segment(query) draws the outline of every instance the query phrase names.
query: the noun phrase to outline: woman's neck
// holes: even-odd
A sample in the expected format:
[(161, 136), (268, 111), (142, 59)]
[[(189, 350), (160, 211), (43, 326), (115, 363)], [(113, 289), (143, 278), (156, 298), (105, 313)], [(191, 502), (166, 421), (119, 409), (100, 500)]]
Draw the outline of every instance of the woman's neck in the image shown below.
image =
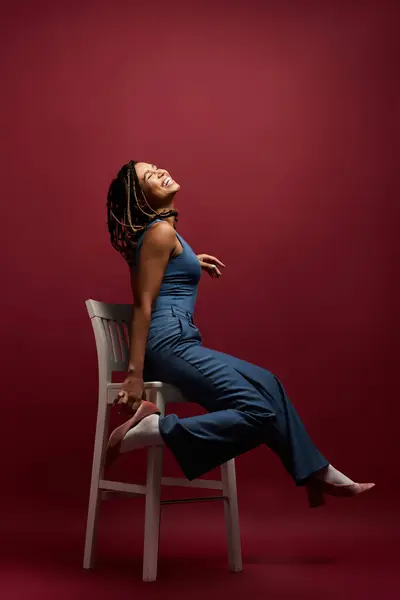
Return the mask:
[[(162, 207), (163, 208), (156, 209), (156, 213), (161, 213), (166, 212), (170, 210), (174, 210), (174, 205), (172, 202), (170, 205)], [(164, 220), (170, 224), (175, 230), (176, 228), (176, 218), (174, 215), (164, 219)]]

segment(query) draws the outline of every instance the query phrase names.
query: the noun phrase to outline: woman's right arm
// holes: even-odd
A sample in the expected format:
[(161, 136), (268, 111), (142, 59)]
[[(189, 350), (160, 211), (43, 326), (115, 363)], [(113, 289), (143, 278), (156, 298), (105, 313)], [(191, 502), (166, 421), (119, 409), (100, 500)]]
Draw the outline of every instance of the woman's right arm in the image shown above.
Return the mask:
[(128, 375), (123, 383), (114, 403), (136, 411), (142, 399), (144, 387), (143, 380), (143, 374), (144, 360), (148, 331), (151, 319), (152, 305), (158, 295), (168, 261), (176, 243), (176, 237), (174, 229), (167, 223), (162, 222), (153, 226), (146, 232), (140, 254), (134, 289), (134, 299), (132, 321), (130, 336), (130, 353), (128, 367)]
[(175, 231), (168, 223), (162, 222), (152, 226), (145, 235), (140, 253), (135, 286), (135, 292), (132, 323), (130, 335), (130, 351), (128, 371), (131, 376), (143, 379), (143, 368), (147, 337), (151, 319), (152, 306), (159, 292), (165, 270), (171, 254), (175, 247), (176, 241)]

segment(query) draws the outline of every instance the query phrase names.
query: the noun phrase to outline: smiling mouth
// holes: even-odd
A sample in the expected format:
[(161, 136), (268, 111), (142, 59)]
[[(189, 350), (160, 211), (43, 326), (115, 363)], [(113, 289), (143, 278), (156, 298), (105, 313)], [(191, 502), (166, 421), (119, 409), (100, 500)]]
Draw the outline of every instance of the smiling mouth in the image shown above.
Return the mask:
[(167, 187), (174, 183), (174, 180), (169, 176), (168, 176), (163, 180), (162, 185), (162, 187)]

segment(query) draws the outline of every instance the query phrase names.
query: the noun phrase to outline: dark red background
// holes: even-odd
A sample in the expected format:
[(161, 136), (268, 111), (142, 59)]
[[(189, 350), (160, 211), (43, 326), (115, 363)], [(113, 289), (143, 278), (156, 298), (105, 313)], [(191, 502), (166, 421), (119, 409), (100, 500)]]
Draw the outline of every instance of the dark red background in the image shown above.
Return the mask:
[[(228, 265), (220, 281), (203, 278), (196, 317), (207, 345), (262, 365), (279, 376), (317, 444), (331, 462), (357, 480), (377, 481), (376, 491), (352, 505), (333, 501), (324, 518), (353, 519), (365, 509), (367, 525), (394, 504), (393, 489), (398, 489), (398, 369), (395, 348), (399, 332), (398, 238), (398, 28), (396, 3), (387, 1), (261, 2), (252, 1), (184, 3), (84, 2), (21, 3), (7, 8), (1, 34), (3, 146), (2, 171), (2, 430), (3, 457), (1, 501), (9, 556), (16, 557), (24, 549), (27, 564), (32, 557), (57, 555), (55, 542), (75, 523), (75, 533), (63, 550), (80, 567), (90, 476), (97, 401), (97, 369), (93, 334), (84, 303), (87, 298), (119, 303), (131, 301), (127, 266), (109, 244), (105, 209), (107, 186), (121, 164), (129, 159), (148, 160), (168, 169), (181, 184), (179, 231), (197, 252), (213, 253)], [(259, 555), (274, 553), (283, 530), (277, 528), (272, 542), (272, 522), (295, 510), (297, 524), (311, 518), (301, 491), (295, 490), (276, 457), (262, 448), (236, 460), (242, 518), (255, 513), (269, 543), (260, 542)], [(191, 537), (191, 512), (219, 510), (202, 505), (198, 508), (173, 508), (178, 527), (183, 512), (188, 520), (186, 534)], [(123, 471), (134, 479), (139, 459), (124, 457)], [(197, 567), (206, 551), (194, 543)], [(179, 473), (169, 456), (165, 470)], [(255, 551), (249, 537), (247, 559)], [(122, 555), (129, 561), (129, 543)], [(134, 500), (136, 515), (143, 508)]]

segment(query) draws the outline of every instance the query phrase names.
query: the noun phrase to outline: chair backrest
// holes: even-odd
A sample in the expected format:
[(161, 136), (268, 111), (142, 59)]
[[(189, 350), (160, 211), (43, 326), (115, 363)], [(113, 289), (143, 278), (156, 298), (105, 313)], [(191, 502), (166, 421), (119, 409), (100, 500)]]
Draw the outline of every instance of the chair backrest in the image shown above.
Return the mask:
[(115, 371), (127, 372), (129, 357), (129, 341), (132, 316), (132, 304), (109, 304), (89, 299), (85, 302), (92, 324), (95, 337), (99, 371), (99, 381), (101, 386), (111, 382), (111, 373)]

